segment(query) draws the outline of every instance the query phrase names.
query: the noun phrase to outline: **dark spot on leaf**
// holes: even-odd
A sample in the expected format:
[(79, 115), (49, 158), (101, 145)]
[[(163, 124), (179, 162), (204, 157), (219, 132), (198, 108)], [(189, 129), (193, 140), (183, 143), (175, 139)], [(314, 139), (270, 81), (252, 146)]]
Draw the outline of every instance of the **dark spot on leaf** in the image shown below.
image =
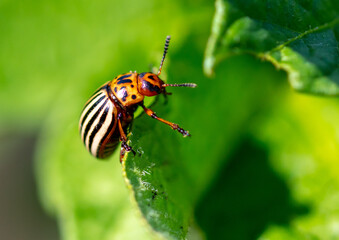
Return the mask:
[(157, 191), (152, 191), (153, 196), (152, 194), (152, 200), (154, 200), (158, 194), (157, 195)]

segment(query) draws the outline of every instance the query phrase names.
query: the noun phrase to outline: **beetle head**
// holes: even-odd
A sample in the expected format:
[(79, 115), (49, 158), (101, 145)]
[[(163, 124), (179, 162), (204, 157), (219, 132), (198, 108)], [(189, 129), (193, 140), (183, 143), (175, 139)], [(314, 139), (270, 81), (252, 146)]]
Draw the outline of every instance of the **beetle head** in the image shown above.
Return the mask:
[(168, 50), (170, 38), (170, 36), (167, 36), (165, 44), (163, 56), (160, 65), (158, 73), (156, 74), (149, 72), (144, 72), (138, 75), (138, 89), (139, 93), (145, 96), (153, 96), (157, 95), (161, 93), (168, 94), (165, 89), (167, 86), (178, 87), (189, 87), (193, 88), (197, 86), (197, 85), (193, 83), (173, 84), (166, 84), (158, 77), (161, 73), (162, 67)]
[(163, 88), (164, 83), (156, 74), (147, 72), (143, 72), (138, 75), (138, 90), (142, 95), (147, 96), (154, 96), (159, 94), (163, 92), (164, 86)]
[(145, 96), (153, 96), (157, 95), (161, 93), (167, 94), (165, 88), (169, 86), (174, 87), (186, 87), (195, 88), (197, 85), (193, 83), (170, 84), (165, 84), (156, 74), (145, 72), (138, 75), (138, 92)]

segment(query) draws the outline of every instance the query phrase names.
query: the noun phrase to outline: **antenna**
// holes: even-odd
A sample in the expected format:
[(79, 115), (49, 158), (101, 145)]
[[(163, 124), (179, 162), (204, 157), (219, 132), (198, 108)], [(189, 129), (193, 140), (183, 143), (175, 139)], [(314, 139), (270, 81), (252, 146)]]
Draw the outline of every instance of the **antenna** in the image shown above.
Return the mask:
[(183, 83), (179, 84), (163, 84), (162, 87), (172, 86), (173, 87), (188, 87), (193, 88), (197, 87), (197, 84), (193, 83)]
[(169, 44), (171, 37), (169, 34), (166, 38), (164, 49), (163, 57), (162, 58), (158, 72), (157, 76), (158, 74), (158, 77), (161, 73), (162, 68), (164, 60), (168, 50)]

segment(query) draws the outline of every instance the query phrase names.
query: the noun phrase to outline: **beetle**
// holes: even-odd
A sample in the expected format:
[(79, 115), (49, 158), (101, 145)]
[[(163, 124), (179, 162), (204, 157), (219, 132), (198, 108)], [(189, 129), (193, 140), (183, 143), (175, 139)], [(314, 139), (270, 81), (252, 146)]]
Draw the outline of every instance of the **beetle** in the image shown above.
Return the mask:
[(176, 124), (168, 121), (157, 116), (154, 111), (144, 105), (144, 96), (148, 97), (155, 96), (160, 94), (169, 95), (166, 91), (166, 87), (188, 87), (193, 88), (197, 86), (195, 83), (167, 84), (159, 78), (168, 49), (171, 36), (167, 36), (163, 54), (159, 69), (157, 74), (150, 72), (143, 72), (139, 74), (131, 71), (127, 73), (119, 75), (112, 80), (106, 83), (99, 88), (86, 103), (82, 111), (79, 123), (80, 134), (83, 142), (88, 151), (96, 158), (103, 159), (111, 155), (117, 147), (121, 140), (120, 162), (122, 162), (125, 152), (133, 151), (135, 153), (127, 143), (127, 138), (125, 133), (133, 120), (133, 115), (139, 105), (147, 115), (168, 125), (174, 130), (178, 131), (185, 137), (190, 136), (189, 132), (180, 127)]

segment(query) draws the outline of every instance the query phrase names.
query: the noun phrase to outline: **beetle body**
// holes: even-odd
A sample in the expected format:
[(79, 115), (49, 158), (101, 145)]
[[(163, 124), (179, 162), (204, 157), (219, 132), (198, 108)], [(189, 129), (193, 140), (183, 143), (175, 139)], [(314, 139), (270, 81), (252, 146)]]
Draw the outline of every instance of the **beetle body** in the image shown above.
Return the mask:
[(176, 124), (170, 122), (158, 117), (152, 110), (144, 106), (143, 101), (145, 96), (154, 96), (160, 94), (168, 95), (165, 89), (168, 86), (196, 87), (196, 85), (191, 83), (177, 84), (165, 84), (158, 76), (160, 75), (164, 59), (166, 55), (170, 38), (169, 35), (166, 40), (165, 48), (158, 74), (147, 72), (140, 73), (132, 72), (120, 75), (105, 84), (98, 89), (87, 102), (84, 107), (80, 119), (79, 126), (81, 138), (88, 151), (95, 157), (101, 159), (106, 158), (112, 154), (121, 140), (121, 147), (120, 162), (126, 151), (133, 151), (131, 147), (127, 144), (127, 138), (125, 133), (133, 119), (133, 115), (138, 106), (142, 107), (146, 114), (170, 126), (179, 132), (184, 136), (191, 136), (188, 132), (181, 128)]
[(110, 88), (110, 82), (105, 84), (97, 90), (86, 104), (81, 115), (80, 122), (80, 133), (83, 141), (87, 149), (94, 157), (102, 159), (111, 155), (118, 145), (120, 138), (120, 133), (118, 127), (118, 113), (122, 113), (124, 117), (121, 117), (121, 124), (125, 130), (133, 119), (133, 109), (129, 109), (129, 111), (122, 109), (116, 98), (112, 96), (111, 86)]

